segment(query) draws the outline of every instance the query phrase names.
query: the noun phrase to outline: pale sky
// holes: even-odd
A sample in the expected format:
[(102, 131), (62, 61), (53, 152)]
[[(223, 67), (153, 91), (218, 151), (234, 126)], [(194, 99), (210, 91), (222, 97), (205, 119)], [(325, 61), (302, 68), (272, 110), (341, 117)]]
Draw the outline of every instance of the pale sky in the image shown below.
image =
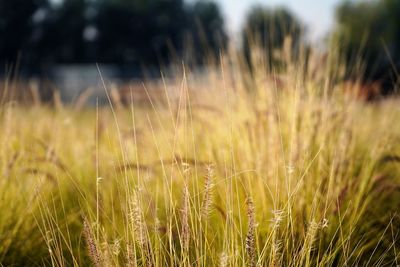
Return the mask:
[(234, 34), (239, 32), (241, 29), (246, 15), (252, 5), (259, 4), (270, 7), (277, 6), (283, 6), (287, 7), (305, 23), (308, 29), (311, 40), (318, 40), (324, 37), (328, 33), (334, 22), (334, 16), (335, 6), (343, 0), (215, 0), (221, 7), (226, 19), (226, 25), (229, 32)]

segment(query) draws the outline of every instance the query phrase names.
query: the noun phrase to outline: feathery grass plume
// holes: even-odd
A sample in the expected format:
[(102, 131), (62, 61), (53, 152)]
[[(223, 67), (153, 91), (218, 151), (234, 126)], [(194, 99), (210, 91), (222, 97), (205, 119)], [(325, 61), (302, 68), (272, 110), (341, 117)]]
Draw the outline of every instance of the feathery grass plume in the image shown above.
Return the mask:
[(185, 185), (183, 195), (183, 207), (181, 213), (181, 225), (182, 229), (181, 230), (181, 244), (184, 252), (187, 253), (189, 249), (190, 236), (189, 217), (189, 191), (187, 185)]
[(101, 253), (96, 244), (96, 242), (91, 228), (86, 217), (84, 218), (83, 229), (83, 234), (85, 238), (87, 246), (89, 256), (94, 266), (99, 267), (104, 267), (103, 260)]
[(214, 185), (212, 180), (214, 175), (213, 173), (213, 169), (211, 165), (207, 165), (206, 169), (207, 173), (205, 177), (204, 193), (204, 197), (202, 205), (201, 214), (203, 219), (205, 220), (207, 219), (209, 215), (212, 202), (212, 192)]
[(110, 267), (114, 266), (113, 261), (113, 250), (112, 252), (113, 246), (108, 243), (107, 240), (103, 240), (105, 241), (100, 244), (100, 245), (102, 249), (103, 261), (103, 266), (106, 267)]
[(229, 260), (228, 254), (226, 252), (222, 252), (220, 255), (219, 260), (219, 265), (220, 267), (224, 267), (228, 266)]
[(111, 250), (112, 254), (118, 257), (119, 253), (120, 255), (121, 247), (121, 241), (120, 239), (116, 239), (111, 246)]
[(280, 258), (280, 253), (281, 243), (279, 239), (278, 238), (278, 230), (283, 219), (284, 215), (284, 211), (282, 210), (273, 210), (272, 213), (273, 213), (273, 217), (271, 221), (271, 232), (272, 236), (271, 239), (271, 244), (270, 265), (273, 266), (279, 266)]
[(302, 249), (300, 253), (301, 253), (300, 258), (301, 256), (300, 263), (302, 265), (305, 259), (305, 266), (310, 266), (310, 257), (316, 237), (317, 231), (320, 227), (321, 229), (321, 224), (316, 222), (312, 220), (309, 225)]
[(135, 252), (134, 246), (133, 245), (128, 243), (126, 246), (126, 266), (131, 267), (135, 267), (137, 266), (137, 262)]
[(141, 209), (138, 202), (137, 195), (133, 194), (131, 205), (131, 209), (130, 218), (131, 224), (133, 227), (135, 234), (135, 239), (139, 245), (143, 248), (144, 248), (146, 241), (145, 236), (145, 232), (143, 223), (142, 218)]
[(250, 267), (255, 267), (256, 265), (256, 247), (255, 232), (256, 226), (255, 215), (255, 211), (254, 204), (252, 198), (248, 195), (246, 202), (247, 207), (248, 227), (248, 231), (247, 231), (245, 247), (247, 255), (247, 265)]
[(141, 207), (139, 205), (138, 195), (134, 192), (131, 204), (130, 220), (135, 234), (135, 240), (138, 244), (140, 249), (142, 252), (143, 259), (146, 266), (152, 266), (151, 249), (151, 245), (147, 233), (147, 228), (145, 224), (143, 216)]

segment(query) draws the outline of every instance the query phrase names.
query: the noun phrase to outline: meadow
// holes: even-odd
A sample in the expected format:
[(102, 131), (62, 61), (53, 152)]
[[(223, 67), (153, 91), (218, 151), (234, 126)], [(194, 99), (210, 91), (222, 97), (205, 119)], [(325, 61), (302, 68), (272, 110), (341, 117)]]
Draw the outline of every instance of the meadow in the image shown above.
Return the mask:
[[(284, 63), (278, 71), (268, 68), (262, 55), (255, 53), (252, 71), (247, 70), (234, 53), (220, 56), (199, 81), (183, 63), (173, 79), (141, 85), (148, 99), (142, 103), (124, 104), (118, 92), (109, 88), (106, 80), (103, 87), (109, 98), (109, 105), (92, 107), (42, 103), (27, 105), (3, 100), (0, 113), (0, 266), (400, 266), (400, 216), (400, 101), (393, 97), (370, 102), (360, 100), (355, 91), (344, 89), (343, 66), (332, 54), (322, 61), (317, 57), (293, 62), (283, 54)], [(135, 97), (133, 92), (124, 97)]]

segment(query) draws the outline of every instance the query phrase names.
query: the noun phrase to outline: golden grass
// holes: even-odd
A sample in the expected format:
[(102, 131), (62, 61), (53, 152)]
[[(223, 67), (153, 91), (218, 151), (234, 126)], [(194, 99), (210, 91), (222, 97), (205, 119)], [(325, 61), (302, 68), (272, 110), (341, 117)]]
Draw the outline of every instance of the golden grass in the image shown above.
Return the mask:
[(3, 265), (102, 266), (342, 266), (348, 265), (394, 266), (399, 264), (400, 180), (400, 104), (396, 99), (367, 104), (347, 96), (340, 90), (341, 66), (331, 59), (324, 63), (306, 62), (286, 63), (285, 70), (278, 73), (265, 69), (262, 58), (258, 58), (253, 73), (248, 73), (238, 62), (235, 55), (221, 56), (220, 63), (199, 80), (187, 69), (176, 76), (176, 80), (161, 86), (163, 101), (149, 101), (149, 105), (123, 106), (114, 90), (110, 106), (91, 109), (62, 107), (50, 108), (41, 104), (31, 107), (4, 105), (1, 109), (0, 130), (0, 261)]

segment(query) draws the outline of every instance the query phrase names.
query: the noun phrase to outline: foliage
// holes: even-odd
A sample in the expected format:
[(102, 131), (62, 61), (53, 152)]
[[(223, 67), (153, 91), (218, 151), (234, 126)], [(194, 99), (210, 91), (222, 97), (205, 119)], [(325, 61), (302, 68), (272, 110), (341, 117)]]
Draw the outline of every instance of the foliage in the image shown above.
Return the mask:
[[(198, 29), (195, 25), (202, 27), (206, 41), (210, 44), (204, 49), (197, 44), (193, 52), (198, 58), (202, 58), (210, 50), (216, 53), (226, 45), (227, 40), (223, 25), (223, 19), (218, 6), (212, 2), (195, 2), (189, 5), (180, 0), (153, 0), (149, 1), (103, 0), (70, 0), (55, 4), (45, 0), (37, 1), (11, 1), (1, 0), (0, 31), (2, 35), (0, 42), (0, 63), (13, 63), (17, 61), (17, 54), (21, 55), (20, 62), (24, 67), (31, 66), (35, 68), (52, 63), (76, 63), (95, 62), (155, 65), (170, 62), (171, 55), (181, 59), (183, 52), (185, 35), (189, 34), (193, 35), (198, 39)], [(217, 41), (217, 34), (222, 37)]]
[(336, 14), (338, 23), (335, 36), (342, 44), (348, 66), (354, 66), (349, 73), (350, 77), (357, 71), (356, 75), (362, 74), (364, 80), (381, 80), (391, 91), (398, 78), (398, 70), (400, 67), (400, 27), (399, 19), (400, 13), (400, 2), (395, 0), (382, 0), (378, 1), (356, 2), (345, 2), (338, 7)]
[(169, 50), (173, 47), (179, 51), (182, 49), (182, 36), (184, 31), (186, 16), (182, 0), (172, 0), (170, 1), (139, 1), (135, 2), (125, 1), (103, 1), (99, 7), (96, 24), (99, 32), (98, 47), (100, 57), (102, 61), (111, 62), (116, 60), (118, 62), (149, 62), (160, 63), (161, 60), (167, 60), (169, 54)]
[(18, 54), (18, 52), (27, 48), (33, 40), (31, 34), (34, 28), (33, 18), (40, 8), (44, 8), (48, 6), (47, 0), (17, 0), (13, 1), (1, 0), (0, 3), (0, 59), (5, 60), (3, 59), (15, 60), (15, 58)]
[(190, 41), (188, 45), (191, 49), (192, 53), (196, 57), (195, 61), (205, 63), (204, 56), (205, 54), (209, 58), (218, 58), (220, 53), (226, 48), (228, 38), (224, 29), (224, 22), (223, 17), (219, 8), (214, 2), (208, 1), (199, 1), (190, 7), (188, 12), (189, 16), (193, 18), (190, 22), (189, 31), (189, 35), (188, 37)]
[(252, 44), (257, 43), (261, 49), (266, 50), (265, 54), (270, 67), (276, 67), (282, 57), (282, 56), (276, 54), (284, 47), (284, 42), (290, 38), (290, 49), (295, 57), (299, 52), (305, 29), (301, 22), (286, 8), (278, 8), (272, 9), (261, 6), (254, 6), (247, 16), (245, 23), (244, 29), (242, 34), (244, 55), (249, 63), (251, 60), (251, 50)]

